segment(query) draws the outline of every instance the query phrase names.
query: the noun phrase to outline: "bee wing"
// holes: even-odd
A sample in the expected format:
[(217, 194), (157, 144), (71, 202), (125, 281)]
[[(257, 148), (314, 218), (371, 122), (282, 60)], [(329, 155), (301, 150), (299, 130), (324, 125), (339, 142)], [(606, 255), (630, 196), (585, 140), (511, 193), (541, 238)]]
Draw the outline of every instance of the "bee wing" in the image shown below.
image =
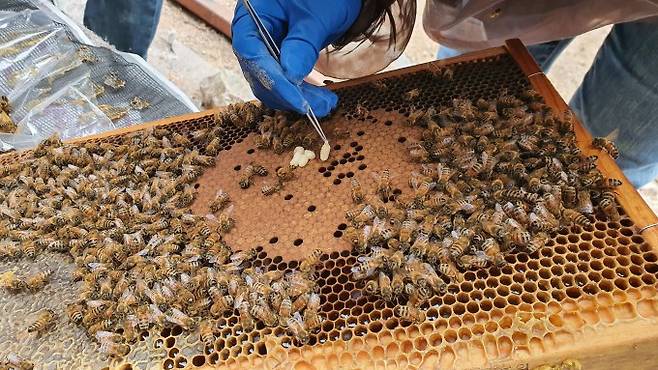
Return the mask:
[(367, 240), (372, 233), (372, 226), (368, 225), (365, 225), (363, 229), (363, 233), (366, 239)]
[(100, 342), (106, 341), (107, 340), (116, 335), (115, 334), (115, 333), (107, 331), (97, 331), (95, 335), (96, 339)]
[(534, 212), (530, 212), (529, 217), (530, 222), (535, 222), (533, 221), (541, 220), (540, 217), (537, 216)]
[(299, 311), (297, 312), (295, 312), (295, 314), (293, 316), (294, 319), (300, 323), (304, 322), (303, 321), (302, 317)]
[(617, 140), (619, 136), (620, 128), (618, 127), (611, 132), (607, 135), (604, 138), (610, 141), (615, 141)]
[(101, 300), (90, 300), (86, 302), (88, 306), (93, 308), (96, 307), (100, 307), (104, 305), (105, 303), (105, 301)]
[(222, 212), (224, 216), (230, 217), (233, 213), (234, 209), (234, 205), (232, 204), (231, 204)]
[(213, 222), (213, 223), (217, 223), (218, 221), (217, 217), (213, 214), (211, 213), (207, 214), (206, 213), (205, 217), (207, 220)]
[(245, 275), (244, 278), (246, 284), (251, 287), (254, 283), (255, 282), (252, 276), (248, 275)]
[(373, 231), (380, 231), (386, 224), (386, 222), (378, 217), (376, 216), (373, 221)]

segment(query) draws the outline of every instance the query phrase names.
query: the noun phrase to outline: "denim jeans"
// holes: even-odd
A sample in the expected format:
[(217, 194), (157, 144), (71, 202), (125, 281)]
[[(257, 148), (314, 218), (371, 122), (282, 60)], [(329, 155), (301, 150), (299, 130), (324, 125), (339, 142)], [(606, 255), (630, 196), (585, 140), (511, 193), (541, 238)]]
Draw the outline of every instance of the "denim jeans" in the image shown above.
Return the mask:
[(145, 60), (148, 49), (155, 35), (161, 12), (163, 0), (88, 0), (85, 8), (84, 19), (84, 25), (121, 51), (133, 53), (142, 56)]
[[(634, 186), (640, 187), (658, 177), (658, 20), (638, 21), (614, 25), (610, 33), (599, 50), (593, 63), (570, 102), (570, 106), (593, 136), (607, 136), (616, 129), (620, 131), (615, 141), (621, 153), (617, 163)], [(529, 50), (545, 72), (555, 60), (572, 40), (568, 39), (529, 46)], [(439, 57), (454, 56), (457, 52), (442, 47), (439, 51)]]

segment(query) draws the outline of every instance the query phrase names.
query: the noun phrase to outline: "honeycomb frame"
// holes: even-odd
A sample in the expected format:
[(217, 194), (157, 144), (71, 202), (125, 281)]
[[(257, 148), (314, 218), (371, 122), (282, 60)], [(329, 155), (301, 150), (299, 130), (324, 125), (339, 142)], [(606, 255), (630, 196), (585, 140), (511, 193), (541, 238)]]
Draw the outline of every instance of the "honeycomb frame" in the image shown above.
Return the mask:
[[(404, 140), (418, 135), (400, 122), (410, 107), (399, 96), (409, 89), (420, 86), (426, 94), (419, 104), (443, 102), (453, 97), (487, 97), (501, 89), (535, 88), (554, 109), (563, 110), (567, 107), (519, 41), (511, 41), (505, 46), (366, 78), (332, 85), (343, 101), (341, 108), (323, 126), (328, 134), (337, 126), (349, 124), (351, 138), (332, 141), (332, 156), (328, 162), (315, 161), (297, 173), (297, 179), (271, 198), (261, 197), (259, 189), (266, 180), (259, 179), (247, 191), (238, 189), (236, 173), (253, 159), (271, 169), (286, 164), (288, 154), (279, 156), (255, 150), (250, 134), (254, 127), (227, 129), (216, 166), (207, 170), (198, 182), (198, 196), (192, 209), (199, 214), (207, 213), (207, 203), (218, 187), (227, 190), (235, 200), (236, 229), (226, 238), (235, 249), (258, 247), (258, 255), (250, 266), (288, 271), (298, 266), (298, 260), (315, 247), (324, 250), (317, 276), (322, 300), (321, 309), (327, 320), (307, 345), (299, 347), (283, 329), (259, 326), (253, 331), (244, 333), (234, 312), (219, 320), (214, 348), (203, 348), (197, 331), (185, 332), (176, 326), (148, 334), (123, 362), (110, 364), (119, 368), (207, 368), (224, 366), (230, 368), (432, 368), (529, 368), (570, 358), (578, 359), (585, 368), (608, 368), (612, 360), (618, 368), (651, 368), (658, 335), (646, 329), (655, 328), (658, 316), (656, 234), (651, 228), (640, 235), (641, 228), (657, 220), (627, 180), (618, 193), (622, 220), (613, 223), (597, 218), (591, 228), (576, 226), (557, 234), (535, 257), (523, 253), (507, 256), (507, 267), (465, 272), (465, 282), (450, 285), (446, 295), (433, 297), (427, 306), (427, 321), (416, 325), (400, 321), (393, 313), (393, 305), (361, 293), (362, 284), (348, 278), (356, 257), (340, 238), (345, 227), (343, 213), (349, 206), (349, 178), (357, 176), (367, 190), (375, 183), (366, 173), (390, 167), (393, 173), (407, 174), (412, 165), (389, 159), (403, 158)], [(214, 124), (214, 110), (136, 126), (73, 141), (109, 141), (122, 135), (156, 125), (166, 125), (184, 133)], [(585, 154), (600, 154), (599, 168), (605, 175), (626, 180), (612, 159), (590, 148), (590, 135), (578, 124), (576, 128), (578, 143)], [(39, 295), (41, 300), (53, 292), (76, 286), (67, 285), (66, 264), (63, 258), (54, 283)], [(99, 367), (91, 344), (84, 343), (84, 354), (68, 365)], [(431, 73), (447, 66), (455, 69), (455, 80), (436, 87)], [(370, 116), (357, 120), (348, 114), (361, 101), (371, 108)], [(390, 82), (391, 91), (375, 93), (370, 83), (375, 79)], [(1, 306), (17, 308), (17, 314), (37, 312), (33, 309), (18, 309), (8, 296), (0, 299)], [(77, 329), (60, 320), (58, 330), (73, 330), (76, 340), (88, 341)], [(2, 165), (21, 157), (20, 152), (0, 156)], [(401, 175), (392, 181), (397, 190), (408, 191)], [(253, 225), (262, 225), (270, 234), (258, 233)], [(74, 349), (73, 338), (62, 343)]]

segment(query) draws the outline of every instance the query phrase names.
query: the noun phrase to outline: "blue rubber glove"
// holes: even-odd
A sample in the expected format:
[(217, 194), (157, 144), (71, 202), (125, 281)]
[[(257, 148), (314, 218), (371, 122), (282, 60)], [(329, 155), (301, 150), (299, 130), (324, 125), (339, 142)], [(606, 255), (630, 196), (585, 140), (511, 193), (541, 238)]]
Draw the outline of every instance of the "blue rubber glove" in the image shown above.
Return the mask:
[(254, 23), (241, 0), (238, 0), (232, 25), (233, 48), (244, 74), (254, 93), (269, 108), (295, 111), (304, 115), (307, 111), (304, 100), (308, 102), (318, 117), (325, 117), (337, 105), (338, 97), (328, 89), (311, 85), (303, 80), (312, 70), (317, 60), (320, 51), (343, 35), (357, 18), (360, 12), (361, 0), (251, 0), (252, 4), (281, 51), (281, 65), (270, 55)]

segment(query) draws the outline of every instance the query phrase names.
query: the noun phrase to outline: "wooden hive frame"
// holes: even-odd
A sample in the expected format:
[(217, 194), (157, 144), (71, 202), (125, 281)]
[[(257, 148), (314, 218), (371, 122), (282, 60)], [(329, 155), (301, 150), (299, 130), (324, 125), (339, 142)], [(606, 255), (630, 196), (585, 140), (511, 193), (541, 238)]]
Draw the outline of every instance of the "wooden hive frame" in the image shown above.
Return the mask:
[[(383, 343), (378, 335), (374, 345), (365, 340), (339, 338), (331, 343), (286, 350), (280, 348), (268, 349), (268, 355), (254, 359), (243, 357), (216, 364), (257, 367), (298, 366), (302, 368), (337, 365), (369, 368), (374, 365), (415, 366), (422, 368), (531, 368), (546, 363), (555, 364), (567, 359), (578, 359), (585, 369), (608, 369), (611, 364), (620, 369), (652, 368), (656, 361), (652, 352), (658, 342), (655, 320), (658, 315), (658, 302), (655, 277), (639, 288), (626, 285), (626, 289), (612, 286), (610, 291), (603, 291), (591, 296), (584, 294), (577, 299), (568, 297), (558, 300), (553, 299), (531, 308), (541, 307), (544, 321), (555, 329), (542, 345), (543, 350), (522, 350), (519, 344), (532, 329), (516, 331), (509, 326), (531, 322), (527, 320), (516, 321), (517, 316), (530, 313), (505, 306), (488, 323), (470, 323), (466, 341), (461, 337), (467, 320), (437, 320), (446, 324), (397, 326), (388, 331), (390, 342)], [(365, 85), (377, 79), (404, 78), (420, 71), (434, 71), (447, 66), (505, 55), (511, 56), (533, 88), (541, 94), (548, 105), (558, 111), (567, 110), (567, 106), (519, 40), (510, 40), (504, 46), (467, 54), (454, 58), (411, 67), (361, 79), (332, 84), (331, 88), (336, 90)], [(656, 223), (658, 219), (625, 177), (612, 158), (591, 147), (591, 136), (578, 121), (575, 128), (578, 145), (585, 155), (599, 154), (598, 167), (604, 175), (624, 180), (618, 191), (618, 200), (630, 221), (622, 226), (630, 233), (626, 239), (637, 245), (638, 253), (653, 254), (658, 246), (658, 228), (648, 228), (639, 238), (639, 230), (648, 225)], [(69, 141), (75, 143), (99, 141), (156, 126), (170, 126), (211, 119), (217, 111), (211, 110), (147, 123)], [(335, 266), (343, 260), (343, 273), (351, 257), (349, 253), (335, 251), (324, 257), (322, 261), (335, 260)], [(497, 335), (502, 332), (510, 341), (492, 343), (488, 327), (490, 322), (505, 330), (493, 332)], [(288, 259), (300, 258), (302, 253), (291, 250), (280, 253)], [(601, 251), (617, 249), (629, 250), (629, 246), (614, 244), (615, 248), (601, 244)], [(286, 359), (271, 362), (269, 357), (283, 356), (285, 352)], [(0, 163), (14, 158), (15, 154), (6, 154)], [(467, 340), (472, 336), (484, 338), (478, 343)], [(473, 353), (486, 352), (486, 362)], [(625, 251), (614, 255), (626, 260)], [(476, 333), (478, 325), (488, 332)], [(387, 326), (389, 321), (380, 316), (381, 322)], [(314, 363), (318, 357), (329, 362)], [(201, 179), (202, 185), (214, 182)], [(382, 357), (378, 357), (379, 349), (383, 347)], [(338, 351), (350, 353), (346, 358)], [(455, 323), (459, 331), (450, 329)], [(197, 211), (204, 211), (203, 206), (198, 206)], [(609, 258), (600, 253), (599, 259)], [(511, 284), (520, 282), (515, 277)], [(202, 196), (197, 203), (206, 201)], [(386, 331), (380, 323), (379, 330)], [(221, 161), (231, 157), (222, 157)]]

